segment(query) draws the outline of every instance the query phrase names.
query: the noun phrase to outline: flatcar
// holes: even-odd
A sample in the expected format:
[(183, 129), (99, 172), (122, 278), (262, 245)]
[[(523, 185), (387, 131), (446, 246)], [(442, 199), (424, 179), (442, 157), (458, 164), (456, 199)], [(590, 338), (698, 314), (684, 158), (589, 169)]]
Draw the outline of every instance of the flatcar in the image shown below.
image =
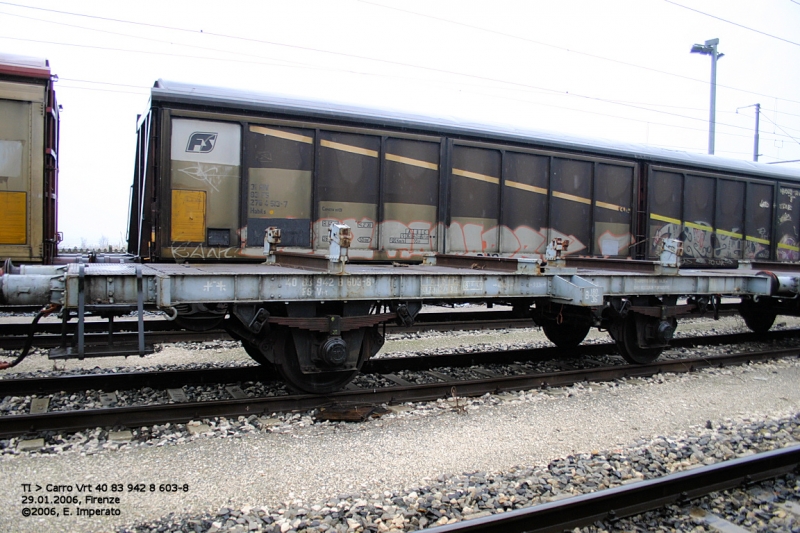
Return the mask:
[(0, 54), (0, 158), (0, 258), (29, 263), (51, 263), (56, 254), (59, 237), (57, 225), (59, 111), (53, 86), (53, 77), (47, 60)]
[[(656, 359), (673, 336), (678, 318), (722, 309), (722, 297), (730, 297), (750, 328), (760, 332), (770, 328), (777, 314), (800, 315), (800, 274), (797, 219), (800, 173), (765, 165), (497, 126), (457, 123), (452, 120), (159, 81), (153, 86), (148, 110), (140, 116), (129, 216), (128, 256), (95, 264), (68, 264), (71, 258), (54, 257), (57, 121), (41, 119), (42, 143), (3, 136), (0, 171), (8, 173), (5, 220), (18, 247), (38, 243), (31, 216), (43, 219), (40, 254), (0, 250), (10, 258), (0, 272), (0, 305), (41, 305), (61, 313), (66, 338), (50, 357), (63, 358), (146, 353), (143, 319), (145, 309), (161, 310), (176, 327), (201, 330), (222, 326), (261, 364), (274, 366), (293, 389), (326, 394), (345, 386), (383, 345), (381, 325), (393, 320), (410, 325), (424, 304), (504, 303), (542, 327), (549, 339), (562, 348), (579, 344), (592, 326), (608, 330), (626, 360), (641, 364)], [(139, 317), (137, 345), (86, 346), (82, 325), (86, 315), (112, 318), (133, 311)], [(26, 85), (41, 87), (41, 113), (57, 120), (55, 97), (41, 67), (8, 79), (8, 93), (27, 94)], [(38, 120), (36, 108), (3, 107), (3, 126), (13, 131)], [(15, 267), (12, 261), (61, 264)], [(73, 334), (67, 326), (74, 317), (79, 323)]]
[(387, 111), (162, 81), (153, 86), (148, 110), (140, 116), (129, 230), (129, 252), (151, 261), (232, 261), (262, 258), (265, 228), (276, 227), (282, 231), (281, 250), (324, 255), (328, 248), (328, 228), (333, 224), (348, 224), (354, 233), (349, 256), (356, 260), (405, 260), (432, 253), (541, 258), (555, 237), (570, 241), (566, 256), (644, 259), (657, 258), (657, 243), (668, 237), (684, 242), (684, 265), (731, 266), (742, 260), (793, 262), (800, 260), (797, 213), (800, 208), (800, 172), (744, 161), (490, 125), (477, 125)]

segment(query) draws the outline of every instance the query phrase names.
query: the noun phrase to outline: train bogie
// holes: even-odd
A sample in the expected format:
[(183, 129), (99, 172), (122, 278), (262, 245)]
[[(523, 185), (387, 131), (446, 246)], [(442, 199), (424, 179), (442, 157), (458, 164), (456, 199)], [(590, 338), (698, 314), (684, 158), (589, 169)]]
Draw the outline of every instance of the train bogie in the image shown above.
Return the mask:
[[(176, 327), (199, 331), (223, 326), (256, 361), (278, 372), (293, 389), (324, 394), (344, 387), (382, 346), (381, 326), (392, 320), (410, 327), (423, 304), (503, 303), (541, 327), (548, 338), (560, 348), (575, 348), (593, 327), (608, 330), (626, 361), (643, 364), (655, 360), (671, 340), (680, 317), (737, 309), (753, 331), (766, 332), (779, 314), (799, 315), (800, 267), (783, 264), (800, 260), (796, 212), (800, 206), (800, 176), (790, 170), (637, 146), (620, 145), (341, 106), (158, 82), (152, 91), (150, 108), (140, 117), (129, 226), (129, 252), (145, 265), (10, 266), (0, 277), (0, 304), (50, 304), (47, 309), (62, 307), (67, 321), (72, 311), (112, 316), (135, 310), (139, 317), (138, 343), (129, 353), (144, 354), (143, 309), (161, 309)], [(55, 175), (39, 174), (16, 162), (21, 144), (48, 156), (47, 131), (58, 133), (46, 119), (37, 127), (0, 125), (0, 183), (7, 186), (0, 239), (22, 238), (21, 220), (39, 211), (45, 221), (44, 236), (55, 235), (47, 220), (49, 195), (40, 207), (29, 207), (36, 193), (55, 185)], [(127, 348), (88, 350), (79, 326), (76, 343), (58, 357), (119, 354)], [(20, 97), (5, 106), (14, 123), (26, 121)], [(45, 82), (36, 91), (42, 103), (55, 102)], [(681, 266), (739, 266), (737, 270), (681, 269)], [(27, 144), (1, 128), (27, 130)], [(27, 224), (26, 243), (36, 243)], [(722, 297), (739, 299), (724, 308)], [(46, 136), (37, 148), (38, 127)], [(44, 244), (39, 260), (47, 261)], [(0, 80), (0, 92), (11, 82)]]

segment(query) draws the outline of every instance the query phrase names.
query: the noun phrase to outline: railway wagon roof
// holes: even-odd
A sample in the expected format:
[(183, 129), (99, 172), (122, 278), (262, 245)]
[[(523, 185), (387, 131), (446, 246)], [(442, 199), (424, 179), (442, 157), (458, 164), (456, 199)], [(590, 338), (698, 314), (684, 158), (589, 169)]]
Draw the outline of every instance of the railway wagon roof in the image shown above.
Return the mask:
[(800, 170), (779, 167), (755, 162), (722, 158), (715, 156), (664, 149), (646, 145), (583, 137), (500, 124), (476, 123), (449, 116), (424, 116), (391, 109), (372, 108), (322, 100), (302, 99), (280, 94), (254, 92), (176, 82), (159, 79), (151, 90), (151, 100), (166, 103), (200, 105), (263, 113), (353, 122), (371, 126), (399, 128), (433, 134), (463, 136), (498, 142), (533, 143), (543, 146), (612, 156), (633, 158), (658, 163), (688, 166), (706, 170), (723, 171), (789, 181), (800, 181)]
[(41, 58), (0, 53), (0, 74), (11, 75), (21, 77), (28, 77), (40, 79), (50, 79), (51, 73), (48, 60)]

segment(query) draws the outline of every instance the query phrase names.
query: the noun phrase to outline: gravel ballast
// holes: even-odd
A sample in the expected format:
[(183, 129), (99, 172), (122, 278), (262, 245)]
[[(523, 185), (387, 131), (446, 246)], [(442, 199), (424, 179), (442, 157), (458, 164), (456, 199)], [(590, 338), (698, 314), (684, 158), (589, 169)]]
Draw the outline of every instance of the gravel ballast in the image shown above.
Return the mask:
[[(237, 421), (216, 421), (206, 435), (193, 435), (185, 428), (156, 428), (160, 438), (128, 444), (101, 440), (98, 434), (63, 454), (13, 452), (3, 456), (0, 480), (10, 497), (0, 514), (0, 531), (104, 531), (120, 527), (135, 531), (168, 530), (291, 531), (306, 525), (313, 531), (359, 531), (370, 524), (374, 531), (409, 530), (572, 494), (736, 456), (799, 442), (798, 417), (800, 410), (800, 361), (789, 360), (686, 374), (462, 400), (458, 405), (445, 401), (407, 406), (363, 424), (315, 423), (308, 414)], [(174, 484), (189, 491), (121, 492), (118, 517), (22, 517), (23, 484)], [(571, 455), (586, 464), (596, 463), (579, 482), (567, 458)], [(605, 482), (606, 463), (615, 473)], [(177, 513), (172, 519), (156, 522), (170, 513)], [(562, 469), (559, 479), (551, 468)]]

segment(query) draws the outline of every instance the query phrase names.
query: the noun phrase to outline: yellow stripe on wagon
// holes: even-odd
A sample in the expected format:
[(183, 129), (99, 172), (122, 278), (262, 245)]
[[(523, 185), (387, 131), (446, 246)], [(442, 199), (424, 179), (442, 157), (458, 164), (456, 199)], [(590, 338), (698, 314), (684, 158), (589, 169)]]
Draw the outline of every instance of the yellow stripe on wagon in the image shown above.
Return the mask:
[(561, 192), (553, 191), (553, 197), (568, 200), (591, 205), (591, 201), (590, 199), (577, 196)]
[(736, 238), (741, 239), (743, 238), (743, 234), (729, 231), (725, 230), (717, 229), (716, 232), (720, 235)]
[[(509, 180), (505, 180), (505, 184), (510, 187), (543, 195), (548, 195), (548, 189)], [(595, 201), (594, 204), (597, 207), (618, 212), (631, 213), (629, 208), (601, 201)], [(586, 198), (559, 192), (553, 192), (554, 197), (586, 204), (591, 204), (591, 200)]]
[(507, 186), (518, 189), (543, 195), (547, 195), (549, 191), (545, 188), (539, 187), (518, 182), (509, 180), (506, 180), (505, 183)]
[(313, 138), (311, 137), (292, 133), (281, 130), (251, 125), (249, 130), (252, 132), (288, 140), (309, 144), (313, 144)]
[(423, 160), (414, 159), (406, 157), (388, 153), (385, 154), (386, 160), (422, 168), (433, 170), (435, 171), (439, 169), (439, 165), (435, 163), (431, 163)]
[(744, 238), (748, 241), (766, 245), (770, 245), (770, 241), (769, 240), (751, 236), (747, 236)]
[(709, 231), (713, 232), (714, 228), (709, 226), (695, 223), (691, 222), (684, 222), (684, 226), (689, 228), (701, 230), (705, 231)]
[(791, 251), (800, 252), (800, 247), (786, 244), (784, 243), (778, 243), (777, 247), (781, 249), (786, 249)]
[(351, 145), (344, 144), (323, 139), (320, 142), (321, 146), (354, 154), (377, 158), (378, 156), (378, 151)]
[(682, 225), (682, 222), (678, 219), (676, 219), (652, 213), (651, 212), (650, 217), (651, 219), (660, 221), (670, 223), (677, 225)]
[(455, 175), (494, 184), (499, 185), (500, 179), (492, 176), (486, 175), (464, 170), (453, 168), (452, 173)]
[(605, 209), (613, 211), (626, 213), (630, 213), (630, 208), (625, 207), (614, 204), (599, 201), (595, 201), (595, 206)]

